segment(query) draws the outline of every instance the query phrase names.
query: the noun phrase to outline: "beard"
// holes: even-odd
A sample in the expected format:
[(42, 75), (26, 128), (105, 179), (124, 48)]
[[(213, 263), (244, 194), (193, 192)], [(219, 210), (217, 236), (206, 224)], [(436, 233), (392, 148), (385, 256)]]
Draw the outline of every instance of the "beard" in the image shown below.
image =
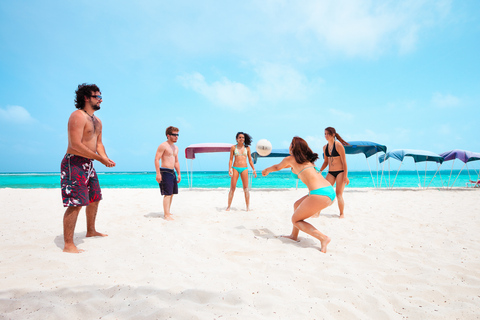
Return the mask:
[(97, 111), (101, 109), (100, 105), (94, 105), (92, 106), (93, 110)]

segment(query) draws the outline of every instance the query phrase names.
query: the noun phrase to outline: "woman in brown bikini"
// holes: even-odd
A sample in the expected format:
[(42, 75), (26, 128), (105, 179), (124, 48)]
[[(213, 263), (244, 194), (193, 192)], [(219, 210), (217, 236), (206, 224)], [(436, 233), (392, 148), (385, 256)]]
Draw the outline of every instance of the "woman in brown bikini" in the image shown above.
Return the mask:
[(338, 135), (333, 127), (327, 127), (325, 130), (325, 137), (328, 143), (323, 147), (324, 155), (324, 162), (320, 170), (323, 171), (328, 165), (328, 172), (326, 179), (333, 186), (336, 182), (336, 195), (340, 212), (340, 218), (344, 218), (344, 204), (343, 193), (345, 186), (349, 184), (347, 164), (346, 159), (344, 146), (349, 144)]

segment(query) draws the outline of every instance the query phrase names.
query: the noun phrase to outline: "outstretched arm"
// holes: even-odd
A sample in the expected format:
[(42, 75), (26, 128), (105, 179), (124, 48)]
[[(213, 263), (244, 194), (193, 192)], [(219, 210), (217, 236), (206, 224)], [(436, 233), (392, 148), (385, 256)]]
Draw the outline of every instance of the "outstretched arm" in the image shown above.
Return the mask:
[(263, 170), (262, 173), (263, 176), (267, 176), (269, 173), (273, 172), (278, 171), (285, 168), (293, 166), (292, 165), (292, 161), (294, 161), (292, 156), (287, 156), (278, 164), (274, 165)]

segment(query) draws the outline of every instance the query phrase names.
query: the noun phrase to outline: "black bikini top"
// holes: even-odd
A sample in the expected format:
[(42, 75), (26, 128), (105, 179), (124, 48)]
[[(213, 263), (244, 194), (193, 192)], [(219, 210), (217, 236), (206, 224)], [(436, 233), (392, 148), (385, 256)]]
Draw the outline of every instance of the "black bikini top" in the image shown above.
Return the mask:
[(335, 142), (334, 142), (332, 151), (331, 156), (328, 149), (328, 142), (326, 148), (325, 153), (327, 157), (336, 157), (340, 156), (335, 147)]

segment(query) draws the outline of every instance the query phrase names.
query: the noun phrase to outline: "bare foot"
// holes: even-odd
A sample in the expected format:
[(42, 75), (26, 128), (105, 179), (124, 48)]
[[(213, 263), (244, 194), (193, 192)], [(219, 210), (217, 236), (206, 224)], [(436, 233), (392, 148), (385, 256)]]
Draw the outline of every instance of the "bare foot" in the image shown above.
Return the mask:
[(230, 207), (228, 207), (227, 206), (226, 211), (230, 211)]
[(247, 207), (246, 210), (247, 211), (253, 211), (253, 210)]
[(312, 218), (318, 218), (320, 216), (320, 212), (319, 212), (315, 213), (315, 214), (310, 217)]
[(345, 218), (344, 214), (340, 214), (339, 218), (341, 219)]
[(85, 251), (81, 249), (79, 249), (74, 245), (65, 245), (65, 248), (64, 246), (63, 252), (70, 253), (81, 253)]
[(174, 219), (170, 214), (168, 215), (164, 215), (164, 219), (168, 221), (173, 221)]
[(92, 232), (88, 232), (86, 233), (86, 237), (98, 237), (96, 236), (105, 237), (109, 235), (101, 233), (100, 233), (96, 231)]
[(327, 236), (325, 236), (324, 240), (320, 240), (321, 244), (321, 249), (320, 251), (324, 253), (328, 252), (327, 251), (327, 246), (330, 242), (331, 240), (332, 239)]
[(294, 241), (299, 242), (297, 239), (297, 237), (293, 237), (292, 235), (285, 236), (287, 235), (281, 235), (282, 238), (285, 238), (290, 239)]

